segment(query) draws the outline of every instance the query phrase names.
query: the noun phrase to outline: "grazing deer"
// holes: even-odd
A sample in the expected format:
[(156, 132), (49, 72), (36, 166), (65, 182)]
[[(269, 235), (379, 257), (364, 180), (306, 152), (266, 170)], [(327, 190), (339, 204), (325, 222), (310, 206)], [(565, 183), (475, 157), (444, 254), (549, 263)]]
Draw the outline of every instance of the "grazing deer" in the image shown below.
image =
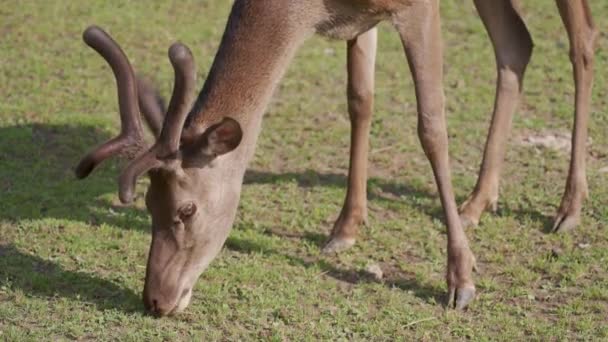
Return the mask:
[[(444, 108), (442, 50), (439, 15), (439, 0), (235, 0), (222, 41), (202, 91), (191, 108), (195, 78), (194, 63), (190, 51), (182, 44), (174, 44), (168, 52), (175, 71), (175, 85), (166, 115), (151, 85), (136, 79), (127, 58), (117, 44), (101, 28), (91, 27), (84, 32), (84, 41), (99, 52), (112, 68), (117, 81), (121, 126), (119, 135), (95, 149), (82, 159), (76, 169), (78, 178), (85, 178), (101, 161), (120, 154), (132, 159), (119, 176), (119, 199), (125, 203), (132, 202), (137, 177), (147, 173), (151, 181), (146, 196), (146, 205), (152, 217), (152, 241), (148, 260), (143, 297), (146, 309), (159, 316), (180, 312), (189, 304), (194, 283), (221, 249), (234, 221), (246, 167), (253, 154), (264, 111), (276, 86), (297, 49), (304, 40), (315, 33), (348, 41), (348, 105), (352, 127), (352, 147), (346, 201), (325, 251), (338, 251), (353, 244), (358, 225), (366, 216), (366, 171), (369, 129), (372, 109), (373, 81), (376, 46), (376, 24), (384, 20), (391, 21), (401, 38), (414, 81), (418, 105), (418, 132), (424, 151), (431, 162), (447, 224), (447, 268), (448, 304), (462, 310), (474, 299), (475, 291), (472, 274), (475, 261), (461, 223), (451, 184)], [(478, 6), (487, 25), (500, 18), (497, 25), (510, 25), (480, 0)], [(157, 138), (149, 149), (143, 138), (140, 110)], [(513, 87), (512, 79), (523, 72), (505, 63), (507, 86)], [(564, 0), (565, 14), (579, 12)], [(523, 24), (517, 21), (516, 32), (521, 32)], [(578, 23), (582, 19), (577, 17), (565, 21)], [(508, 7), (509, 1), (502, 0), (503, 7)], [(515, 96), (520, 92), (516, 84)]]

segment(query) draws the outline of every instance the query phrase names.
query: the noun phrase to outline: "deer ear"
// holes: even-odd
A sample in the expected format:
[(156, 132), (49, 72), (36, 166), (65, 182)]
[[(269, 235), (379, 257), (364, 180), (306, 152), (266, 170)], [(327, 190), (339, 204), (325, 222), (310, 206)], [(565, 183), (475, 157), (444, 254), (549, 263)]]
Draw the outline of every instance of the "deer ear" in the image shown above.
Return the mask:
[(205, 154), (216, 156), (230, 152), (236, 148), (241, 142), (243, 133), (240, 124), (234, 119), (226, 117), (223, 121), (207, 129), (203, 135), (205, 138), (203, 150)]

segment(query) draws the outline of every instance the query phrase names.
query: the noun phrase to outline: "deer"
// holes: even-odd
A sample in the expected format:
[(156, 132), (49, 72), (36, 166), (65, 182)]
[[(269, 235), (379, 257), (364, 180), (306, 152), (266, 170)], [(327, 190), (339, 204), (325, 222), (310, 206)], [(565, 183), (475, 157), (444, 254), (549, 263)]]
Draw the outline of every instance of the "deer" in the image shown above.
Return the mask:
[[(315, 34), (347, 42), (347, 88), (348, 110), (351, 123), (351, 147), (346, 196), (343, 207), (324, 249), (326, 253), (338, 252), (354, 245), (358, 227), (367, 218), (366, 170), (373, 97), (375, 60), (377, 45), (377, 23), (390, 21), (400, 37), (413, 79), (417, 101), (418, 135), (425, 154), (429, 160), (437, 186), (447, 229), (447, 307), (463, 310), (475, 299), (476, 290), (472, 272), (476, 263), (461, 221), (451, 181), (443, 85), (443, 53), (438, 0), (234, 0), (220, 45), (201, 91), (194, 100), (196, 71), (192, 53), (184, 44), (174, 43), (169, 49), (169, 58), (174, 69), (174, 87), (167, 109), (163, 105), (158, 93), (150, 83), (136, 76), (128, 59), (118, 44), (102, 29), (96, 26), (87, 27), (83, 35), (84, 42), (98, 52), (110, 66), (116, 79), (121, 129), (117, 136), (95, 148), (81, 159), (75, 171), (77, 178), (85, 178), (107, 158), (122, 156), (130, 160), (118, 177), (119, 199), (125, 204), (133, 201), (138, 178), (146, 174), (150, 178), (144, 201), (152, 222), (152, 238), (147, 261), (143, 293), (144, 308), (155, 316), (175, 315), (190, 305), (194, 285), (222, 248), (234, 223), (246, 168), (253, 155), (263, 115), (276, 87), (297, 50), (307, 38)], [(513, 23), (517, 24), (515, 32), (523, 34), (522, 23), (514, 18), (516, 12), (503, 13), (479, 0), (476, 4), (491, 34), (500, 43), (501, 34), (511, 33)], [(579, 36), (581, 21), (585, 22), (582, 2), (557, 0), (576, 41), (587, 37)], [(507, 95), (518, 94), (517, 71), (507, 62), (500, 82), (506, 82)], [(145, 141), (140, 113), (156, 138), (152, 145)], [(578, 43), (573, 50), (577, 62), (582, 52)], [(509, 0), (500, 0), (502, 7), (507, 8), (512, 4)], [(511, 104), (498, 112), (508, 114)], [(511, 41), (507, 49), (521, 42)]]

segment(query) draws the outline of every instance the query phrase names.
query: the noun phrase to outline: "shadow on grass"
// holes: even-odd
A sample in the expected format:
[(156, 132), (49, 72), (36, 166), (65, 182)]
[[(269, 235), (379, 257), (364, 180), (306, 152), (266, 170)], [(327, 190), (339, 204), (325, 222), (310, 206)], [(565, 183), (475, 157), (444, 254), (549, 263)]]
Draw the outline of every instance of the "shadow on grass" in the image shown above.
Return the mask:
[[(398, 183), (379, 178), (369, 178), (368, 183), (368, 200), (382, 202), (393, 202), (398, 201), (412, 207), (445, 224), (445, 220), (442, 207), (437, 192)], [(347, 181), (346, 175), (334, 173), (321, 173), (311, 170), (307, 170), (303, 172), (289, 172), (279, 174), (256, 170), (248, 170), (245, 175), (244, 184), (272, 184), (284, 182), (295, 182), (302, 188), (323, 187), (336, 187), (346, 189)], [(500, 205), (496, 214), (500, 216), (511, 216), (520, 222), (534, 222), (539, 229), (545, 233), (551, 233), (554, 217), (533, 209), (531, 202), (527, 208), (514, 210)], [(458, 204), (463, 203), (467, 196), (456, 199)], [(491, 215), (487, 212), (482, 215)], [(441, 232), (445, 234), (445, 228)]]
[(553, 234), (552, 230), (554, 222), (554, 216), (544, 214), (537, 210), (531, 208), (531, 205), (527, 206), (527, 208), (517, 208), (515, 209), (505, 205), (504, 207), (499, 206), (497, 213), (497, 215), (505, 217), (514, 217), (518, 222), (522, 223), (527, 223), (532, 222), (538, 230), (546, 234)]
[(0, 159), (2, 163), (0, 170), (0, 191), (2, 195), (2, 209), (0, 213), (0, 220), (15, 221), (26, 219), (54, 218), (81, 221), (93, 226), (104, 223), (123, 228), (146, 231), (149, 227), (147, 214), (138, 209), (114, 206), (107, 200), (99, 199), (103, 195), (117, 192), (117, 166), (112, 162), (104, 163), (85, 180), (77, 180), (72, 170), (81, 157), (91, 148), (108, 139), (110, 135), (92, 126), (27, 124), (0, 128)]
[[(89, 149), (108, 139), (109, 134), (91, 126), (27, 124), (0, 128), (0, 159), (4, 164), (0, 171), (0, 189), (3, 194), (3, 209), (0, 213), (0, 220), (15, 221), (25, 219), (57, 218), (84, 222), (93, 226), (103, 223), (126, 229), (148, 230), (148, 215), (144, 211), (111, 203), (99, 196), (118, 192), (116, 178), (119, 172), (119, 168), (114, 160), (105, 162), (87, 178), (83, 180), (77, 180), (73, 173), (73, 169), (81, 157), (85, 155)], [(437, 195), (423, 190), (372, 177), (368, 182), (370, 190), (368, 195), (370, 200), (385, 201), (401, 201), (418, 209), (437, 219), (443, 220), (443, 215)], [(270, 184), (288, 181), (296, 181), (300, 187), (308, 188), (317, 186), (346, 188), (346, 177), (342, 174), (325, 174), (311, 171), (276, 174), (263, 171), (248, 170), (245, 176), (244, 184)], [(428, 199), (433, 199), (431, 206), (424, 203)]]
[[(16, 221), (23, 219), (57, 218), (81, 221), (93, 226), (103, 223), (126, 229), (148, 231), (149, 219), (145, 211), (113, 204), (100, 196), (117, 192), (116, 177), (120, 171), (114, 160), (105, 162), (85, 180), (77, 180), (72, 172), (79, 159), (91, 148), (108, 139), (110, 134), (92, 126), (74, 125), (27, 124), (0, 128), (0, 190), (3, 207), (0, 211), (0, 220)], [(444, 222), (443, 212), (436, 192), (377, 178), (369, 178), (368, 183), (368, 198), (375, 201), (386, 202), (399, 201)], [(305, 188), (320, 186), (346, 188), (347, 179), (344, 174), (318, 172), (310, 170), (302, 172), (288, 172), (279, 174), (256, 170), (247, 170), (243, 184), (271, 184), (292, 181)], [(519, 221), (531, 220), (538, 223), (543, 231), (550, 232), (553, 218), (534, 210), (510, 210), (504, 207), (498, 215), (513, 215)]]
[(532, 205), (522, 208), (512, 208), (507, 205), (499, 205), (496, 213), (483, 213), (479, 225), (483, 230), (484, 220), (484, 216), (491, 215), (495, 215), (499, 217), (512, 217), (522, 225), (532, 223), (531, 228), (535, 228), (541, 232), (547, 234), (553, 234), (552, 230), (554, 222), (554, 217), (550, 215), (546, 215), (539, 211), (531, 208)]
[[(370, 178), (368, 181), (368, 200), (384, 202), (390, 202), (399, 201), (415, 208), (440, 221), (444, 222), (444, 217), (440, 202), (437, 194), (426, 190), (407, 185), (400, 184), (379, 178)], [(346, 189), (347, 183), (347, 178), (345, 174), (329, 173), (320, 173), (313, 170), (309, 170), (302, 172), (289, 172), (279, 174), (256, 170), (248, 170), (245, 175), (244, 184), (271, 184), (285, 182), (295, 182), (301, 187), (306, 188), (310, 188), (318, 186), (323, 187), (336, 187)], [(433, 204), (427, 204), (429, 198)], [(340, 197), (339, 201), (344, 200)]]
[[(86, 180), (76, 180), (73, 169), (81, 157), (92, 147), (108, 139), (110, 135), (93, 126), (64, 124), (60, 125), (27, 124), (0, 128), (0, 192), (2, 196), (2, 209), (0, 213), (0, 221), (15, 222), (50, 218), (76, 221), (92, 225), (107, 224), (124, 229), (148, 231), (148, 215), (139, 209), (116, 206), (102, 196), (117, 192), (116, 177), (119, 169), (114, 162), (105, 163)], [(89, 274), (66, 270), (59, 265), (36, 256), (25, 253), (10, 245), (0, 245), (0, 284), (13, 288), (20, 288), (27, 295), (51, 298), (57, 296), (89, 302), (104, 310), (116, 309), (128, 312), (143, 311), (140, 296), (114, 282)]]
[(140, 297), (129, 289), (124, 288), (113, 282), (86, 273), (67, 270), (54, 263), (23, 252), (11, 245), (0, 245), (0, 286), (5, 286), (12, 289), (21, 289), (26, 296), (50, 298), (61, 297), (91, 303), (101, 310), (119, 310), (127, 313), (142, 312), (143, 308)]
[[(287, 259), (290, 264), (307, 268), (312, 267), (317, 267), (323, 270), (323, 274), (345, 284), (352, 285), (363, 283), (381, 283), (390, 288), (397, 288), (412, 293), (417, 297), (428, 303), (442, 303), (445, 297), (445, 293), (435, 287), (424, 284), (417, 280), (415, 276), (398, 271), (392, 270), (386, 274), (385, 279), (379, 281), (374, 278), (362, 270), (350, 270), (337, 267), (328, 262), (324, 257), (299, 256), (281, 252), (235, 236), (230, 236), (227, 240), (225, 245), (227, 249), (244, 253), (261, 252), (276, 255)], [(317, 244), (326, 238), (321, 234), (315, 234), (307, 233), (299, 236), (301, 239), (305, 239)], [(393, 267), (384, 267), (384, 271), (388, 271), (388, 268), (395, 268)], [(294, 235), (287, 238), (298, 238)]]

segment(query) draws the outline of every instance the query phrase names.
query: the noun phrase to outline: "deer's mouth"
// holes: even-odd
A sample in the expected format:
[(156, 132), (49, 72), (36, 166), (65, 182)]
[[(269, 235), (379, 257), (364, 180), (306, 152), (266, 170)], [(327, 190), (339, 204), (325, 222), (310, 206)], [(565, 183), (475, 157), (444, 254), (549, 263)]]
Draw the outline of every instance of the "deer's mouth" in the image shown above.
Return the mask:
[(192, 288), (188, 288), (183, 290), (179, 299), (177, 302), (177, 304), (170, 314), (176, 314), (184, 310), (189, 304), (191, 299), (192, 293)]

